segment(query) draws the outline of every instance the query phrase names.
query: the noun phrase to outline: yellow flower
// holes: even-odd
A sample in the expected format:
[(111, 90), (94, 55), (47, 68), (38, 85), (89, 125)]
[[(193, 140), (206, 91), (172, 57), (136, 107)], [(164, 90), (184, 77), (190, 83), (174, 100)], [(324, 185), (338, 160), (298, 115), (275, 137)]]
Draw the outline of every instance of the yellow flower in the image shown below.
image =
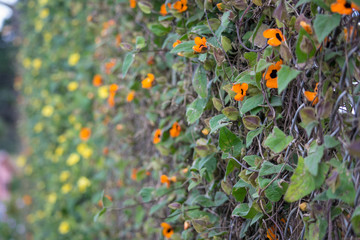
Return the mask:
[(80, 155), (86, 159), (87, 159), (92, 156), (93, 151), (87, 144), (83, 143), (82, 143), (77, 146), (77, 151)]
[(35, 213), (37, 218), (39, 219), (43, 219), (46, 215), (44, 211), (40, 210), (39, 210)]
[(70, 55), (68, 60), (68, 64), (71, 66), (75, 66), (78, 62), (80, 59), (80, 54), (78, 53), (74, 53)]
[(69, 123), (74, 124), (76, 120), (76, 117), (74, 115), (70, 115), (68, 118)]
[(40, 13), (40, 18), (44, 19), (48, 17), (49, 13), (49, 9), (48, 8), (44, 8)]
[(67, 87), (68, 91), (73, 92), (71, 91), (75, 91), (78, 87), (78, 83), (75, 81), (73, 81), (69, 83)]
[(85, 192), (86, 188), (90, 186), (91, 184), (90, 180), (88, 178), (81, 176), (83, 177), (80, 177), (77, 183), (79, 191), (82, 193)]
[(54, 112), (54, 108), (52, 106), (48, 105), (47, 105), (43, 107), (42, 111), (42, 115), (46, 117), (48, 117), (52, 116), (53, 112)]
[(47, 201), (52, 204), (56, 202), (57, 198), (57, 194), (55, 193), (50, 193), (47, 197)]
[(98, 95), (101, 99), (105, 99), (108, 98), (109, 94), (109, 87), (107, 86), (102, 86), (98, 88)]
[(21, 155), (21, 156), (18, 157), (16, 161), (16, 165), (19, 167), (24, 167), (26, 163), (26, 158), (25, 157)]
[(29, 58), (25, 58), (23, 61), (23, 65), (27, 70), (31, 65), (32, 64), (30, 59)]
[(35, 28), (36, 32), (40, 32), (43, 28), (44, 24), (42, 21), (38, 20), (36, 20), (35, 23)]
[(66, 170), (64, 171), (62, 171), (59, 178), (61, 182), (65, 182), (70, 176), (70, 172)]
[(68, 158), (66, 163), (67, 163), (68, 166), (72, 166), (79, 162), (80, 160), (80, 156), (78, 154), (74, 153), (72, 153)]
[(32, 64), (34, 69), (38, 70), (39, 69), (41, 68), (42, 64), (42, 60), (38, 58), (34, 59)]
[(42, 6), (46, 5), (48, 2), (48, 0), (38, 0), (38, 3)]
[(60, 146), (56, 148), (55, 151), (55, 155), (58, 156), (62, 156), (64, 152), (64, 148), (63, 148)]
[(60, 143), (64, 143), (66, 141), (66, 137), (64, 135), (60, 135), (58, 138), (58, 142)]
[(65, 194), (69, 193), (71, 191), (72, 187), (72, 185), (68, 183), (64, 185), (63, 185), (61, 189), (62, 193)]
[(39, 122), (34, 126), (33, 130), (34, 128), (35, 133), (38, 133), (42, 131), (43, 129), (43, 123), (41, 122)]
[(68, 222), (66, 221), (62, 221), (59, 226), (58, 230), (60, 234), (65, 234), (69, 232), (70, 230), (70, 226)]
[(47, 42), (47, 43), (51, 41), (52, 39), (52, 34), (49, 32), (45, 32), (47, 33), (44, 33), (43, 37), (45, 42)]

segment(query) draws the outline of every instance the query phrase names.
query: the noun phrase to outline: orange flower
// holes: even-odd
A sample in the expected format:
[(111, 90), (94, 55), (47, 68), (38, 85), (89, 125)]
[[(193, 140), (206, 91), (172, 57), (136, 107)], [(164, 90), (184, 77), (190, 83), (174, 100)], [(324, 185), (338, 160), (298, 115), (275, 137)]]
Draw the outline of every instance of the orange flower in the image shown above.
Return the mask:
[(165, 222), (162, 222), (161, 225), (162, 229), (163, 227), (162, 233), (165, 238), (169, 238), (173, 235), (174, 231), (172, 227), (172, 226)]
[(331, 4), (331, 11), (334, 12), (344, 15), (350, 15), (354, 8), (357, 12), (358, 11), (360, 10), (360, 7), (355, 4), (352, 2), (344, 0), (337, 0), (335, 3)]
[(131, 179), (135, 181), (137, 181), (137, 175), (138, 169), (137, 168), (133, 168), (132, 170)]
[(150, 56), (147, 61), (147, 64), (150, 65), (150, 66), (155, 64), (155, 61), (153, 56)]
[(95, 76), (94, 74), (93, 81), (93, 85), (97, 87), (102, 85), (102, 78), (100, 74), (96, 74)]
[(160, 142), (161, 141), (161, 137), (162, 133), (161, 134), (161, 129), (157, 129), (154, 134), (153, 139), (153, 143), (156, 144)]
[(275, 226), (273, 226), (267, 229), (267, 238), (270, 240), (278, 240), (280, 239), (276, 237), (275, 232)]
[(304, 29), (308, 34), (312, 35), (313, 33), (311, 25), (306, 23), (305, 21), (301, 21), (300, 24), (303, 29), (304, 27)]
[(177, 178), (176, 180), (176, 176), (174, 176), (170, 178), (166, 175), (161, 175), (160, 180), (161, 183), (165, 183), (167, 184), (167, 188), (169, 188), (171, 183), (172, 182), (176, 182)]
[(142, 81), (142, 88), (143, 88), (147, 89), (152, 87), (152, 84), (154, 80), (155, 79), (153, 74), (149, 73), (148, 72), (147, 76), (148, 77), (143, 80)]
[(248, 89), (248, 85), (247, 83), (243, 83), (241, 84), (234, 84), (232, 88), (232, 92), (233, 91), (238, 94), (233, 98), (237, 101), (243, 101), (245, 96), (246, 96), (246, 92)]
[(116, 92), (118, 89), (118, 85), (116, 84), (111, 84), (109, 87), (109, 91), (112, 92)]
[(105, 70), (106, 74), (110, 74), (112, 69), (116, 64), (116, 59), (111, 59), (109, 62), (105, 63)]
[(270, 45), (275, 47), (281, 45), (281, 43), (285, 40), (283, 36), (281, 31), (278, 29), (268, 29), (264, 31), (263, 34), (264, 37), (269, 39), (267, 43)]
[(176, 121), (172, 126), (172, 128), (170, 130), (170, 134), (172, 138), (174, 138), (178, 136), (179, 136), (180, 132), (181, 132), (181, 128), (178, 122)]
[(115, 96), (116, 92), (118, 89), (118, 88), (117, 84), (111, 84), (109, 88), (110, 93), (109, 94), (108, 103), (112, 108), (115, 104)]
[(187, 4), (187, 0), (180, 0), (176, 2), (175, 2), (172, 7), (178, 11), (180, 13), (181, 13), (187, 10), (188, 9)]
[(209, 133), (209, 129), (208, 128), (204, 128), (202, 131), (202, 132), (206, 137)]
[(103, 150), (103, 155), (108, 155), (109, 151), (109, 148), (108, 147), (104, 147)]
[(89, 128), (84, 127), (86, 128), (82, 128), (80, 132), (79, 136), (82, 141), (86, 141), (90, 138), (91, 134), (91, 129)]
[(313, 106), (317, 104), (319, 100), (317, 96), (318, 94), (318, 82), (315, 87), (314, 92), (306, 91), (304, 93), (305, 96), (308, 101), (312, 102), (312, 104)]
[[(161, 5), (160, 12), (161, 15), (164, 16), (168, 13), (166, 7), (165, 3)], [(167, 5), (169, 9), (171, 9), (171, 5), (169, 2)]]
[(344, 28), (344, 36), (346, 42), (347, 40), (347, 42), (351, 40), (351, 38), (355, 38), (357, 35), (357, 29), (352, 26), (350, 26), (350, 31), (349, 31), (350, 33), (348, 34), (348, 29), (346, 28)]
[(173, 43), (173, 48), (174, 48), (181, 43), (183, 43), (179, 40), (175, 40), (177, 41)]
[(133, 90), (129, 92), (127, 96), (126, 101), (129, 102), (133, 101), (135, 95), (135, 91)]
[(207, 48), (206, 43), (207, 42), (205, 37), (201, 38), (200, 37), (196, 37), (194, 40), (196, 45), (194, 47), (193, 45), (193, 50), (198, 53), (202, 53), (206, 52)]
[(131, 8), (135, 8), (136, 6), (136, 0), (129, 0), (130, 6)]
[[(102, 208), (104, 206), (103, 203), (102, 199), (101, 198), (98, 202), (98, 206)], [(106, 197), (111, 203), (113, 201), (111, 196), (107, 195), (104, 195), (104, 197)]]
[(120, 32), (119, 34), (117, 34), (115, 39), (116, 41), (116, 47), (119, 47), (121, 43), (122, 39)]
[(184, 230), (186, 230), (191, 227), (191, 225), (189, 221), (185, 221), (184, 224)]
[(23, 201), (26, 206), (27, 204), (27, 206), (32, 204), (32, 197), (29, 195), (24, 195), (23, 197)]
[(223, 11), (224, 9), (224, 4), (223, 3), (220, 3), (216, 4), (216, 5), (219, 11)]
[(269, 88), (278, 88), (277, 79), (278, 78), (277, 74), (280, 69), (281, 69), (282, 61), (283, 60), (281, 60), (277, 62), (277, 63), (270, 66), (269, 67), (266, 72), (266, 76), (264, 72), (263, 77), (264, 77), (266, 82), (266, 86)]

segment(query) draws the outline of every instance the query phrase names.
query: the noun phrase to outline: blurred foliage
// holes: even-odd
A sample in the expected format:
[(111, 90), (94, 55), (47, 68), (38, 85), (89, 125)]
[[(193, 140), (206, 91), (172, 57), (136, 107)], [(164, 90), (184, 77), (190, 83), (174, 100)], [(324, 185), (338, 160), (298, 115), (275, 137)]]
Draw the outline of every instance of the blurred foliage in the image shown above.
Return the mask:
[(23, 93), (19, 100), (23, 115), (20, 130), (26, 147), (16, 162), (25, 175), (20, 182), (12, 204), (19, 211), (15, 221), (26, 220), (24, 231), (4, 231), (6, 238), (24, 235), (31, 239), (160, 239), (167, 237), (174, 239), (321, 239), (345, 239), (359, 235), (359, 115), (359, 45), (357, 0), (353, 4), (329, 1), (240, 1), (236, 0), (210, 1), (138, 1), (134, 0), (100, 1), (62, 1), (32, 0), (19, 3), (24, 36), (20, 53), (22, 83), (16, 86)]

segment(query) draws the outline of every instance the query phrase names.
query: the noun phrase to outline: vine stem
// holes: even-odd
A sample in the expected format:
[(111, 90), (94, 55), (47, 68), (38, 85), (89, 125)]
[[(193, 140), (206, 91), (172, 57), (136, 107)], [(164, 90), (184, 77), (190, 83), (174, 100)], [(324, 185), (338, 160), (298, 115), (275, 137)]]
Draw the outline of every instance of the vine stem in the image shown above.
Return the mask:
[(238, 40), (242, 47), (248, 51), (255, 52), (260, 52), (264, 50), (268, 45), (267, 43), (263, 48), (259, 49), (251, 49), (246, 47), (242, 41), (240, 35), (240, 31), (239, 26), (241, 26), (242, 22), (244, 18), (244, 17), (250, 9), (253, 4), (254, 3), (250, 3), (243, 13), (237, 24), (235, 24), (236, 26), (236, 31)]

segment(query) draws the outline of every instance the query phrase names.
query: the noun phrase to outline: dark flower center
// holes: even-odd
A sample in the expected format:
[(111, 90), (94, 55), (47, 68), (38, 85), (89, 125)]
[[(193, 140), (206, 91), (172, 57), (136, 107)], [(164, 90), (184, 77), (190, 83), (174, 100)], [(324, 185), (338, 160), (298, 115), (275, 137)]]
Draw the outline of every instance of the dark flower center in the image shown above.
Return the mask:
[(173, 230), (170, 228), (169, 228), (167, 229), (167, 233), (169, 233)]
[(244, 92), (242, 88), (241, 91), (241, 95), (244, 95)]
[(351, 3), (347, 2), (344, 4), (345, 9), (346, 8), (351, 8)]
[(277, 76), (277, 70), (272, 70), (271, 74), (270, 75), (271, 78), (276, 78)]
[(279, 33), (275, 33), (277, 34), (275, 35), (277, 39), (278, 39), (281, 43), (282, 39)]

